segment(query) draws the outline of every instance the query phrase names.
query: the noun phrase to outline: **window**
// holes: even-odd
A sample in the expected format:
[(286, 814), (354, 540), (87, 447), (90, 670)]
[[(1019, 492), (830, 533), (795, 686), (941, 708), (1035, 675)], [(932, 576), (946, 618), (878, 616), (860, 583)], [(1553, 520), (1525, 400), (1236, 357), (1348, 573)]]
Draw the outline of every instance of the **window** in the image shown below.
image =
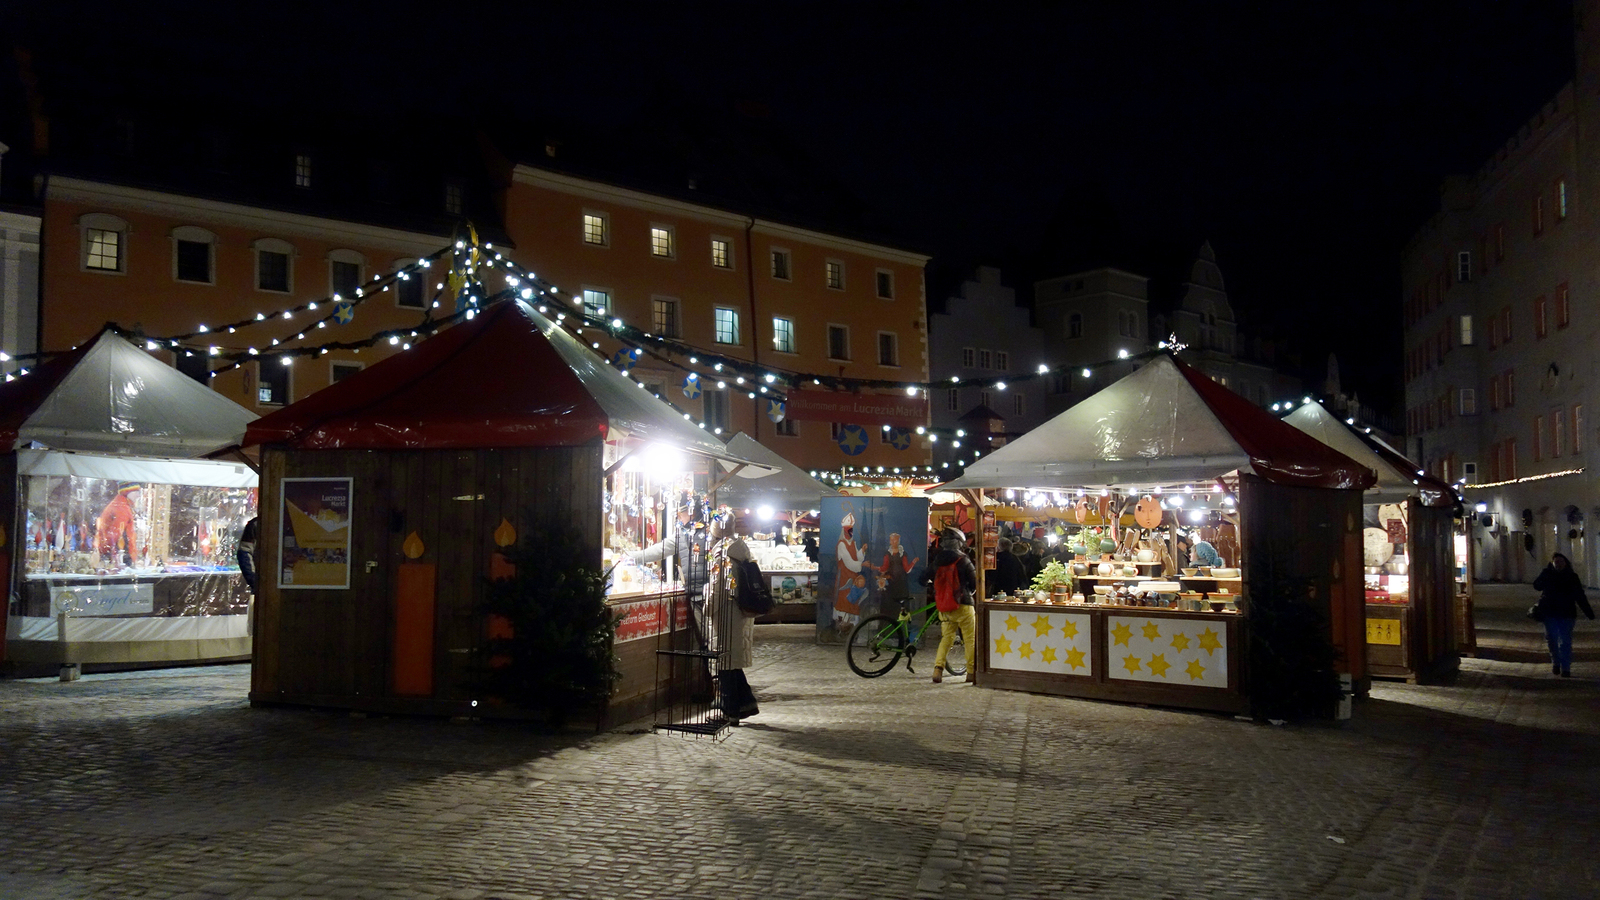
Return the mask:
[(978, 352), (978, 368), (984, 370), (988, 370), (992, 369), (992, 354), (990, 350), (981, 348)]
[(611, 307), (610, 302), (611, 297), (608, 291), (589, 288), (583, 288), (582, 293), (583, 312), (586, 317), (607, 318), (610, 314)]
[(1565, 417), (1560, 407), (1551, 410), (1550, 417), (1551, 431), (1550, 454), (1551, 458), (1558, 458), (1565, 454), (1566, 434), (1566, 426)]
[(1546, 298), (1542, 295), (1534, 300), (1534, 330), (1536, 339), (1543, 340), (1547, 335), (1547, 307)]
[(1514, 406), (1515, 402), (1515, 379), (1513, 370), (1509, 370), (1504, 373), (1503, 379), (1504, 387), (1504, 406), (1508, 408)]
[(330, 293), (338, 294), (342, 297), (351, 297), (362, 282), (364, 256), (351, 250), (334, 250), (329, 255), (329, 275)]
[(1500, 340), (1502, 344), (1510, 344), (1513, 334), (1511, 306), (1504, 306), (1501, 315)]
[(1472, 269), (1472, 256), (1471, 251), (1460, 251), (1457, 255), (1457, 281), (1464, 283), (1471, 281)]
[(876, 274), (876, 281), (877, 297), (881, 299), (894, 300), (894, 272), (887, 270), (879, 269)]
[(1071, 374), (1062, 372), (1057, 372), (1051, 374), (1051, 381), (1050, 392), (1053, 394), (1061, 394), (1070, 393), (1071, 387)]
[(982, 407), (992, 410), (992, 391), (984, 390), (980, 391), (979, 402)]
[(464, 185), (459, 179), (447, 179), (444, 186), (443, 197), (443, 208), (448, 215), (460, 216), (464, 214)]
[(204, 353), (186, 351), (177, 355), (174, 362), (177, 370), (202, 385), (209, 386), (212, 374), (208, 355)]
[(677, 338), (681, 336), (679, 302), (676, 298), (656, 297), (652, 299), (652, 329), (657, 336), (668, 338)]
[(1459, 390), (1458, 395), (1458, 414), (1464, 416), (1477, 415), (1476, 402), (1476, 391), (1472, 388), (1464, 388)]
[(826, 260), (825, 265), (825, 281), (827, 289), (844, 290), (844, 264), (837, 260)]
[(1491, 411), (1499, 410), (1502, 405), (1501, 375), (1495, 374), (1490, 376), (1490, 407)]
[(359, 362), (343, 361), (330, 361), (330, 384), (336, 384), (362, 370), (364, 364)]
[(180, 226), (171, 232), (174, 242), (174, 278), (179, 281), (206, 284), (214, 284), (214, 257), (215, 235), (206, 229), (193, 226)]
[(849, 330), (847, 326), (829, 324), (828, 329), (828, 352), (829, 358), (835, 360), (846, 361), (850, 360)]
[(1505, 254), (1504, 228), (1503, 224), (1497, 224), (1494, 230), (1494, 245), (1495, 261), (1500, 262), (1504, 260)]
[(1565, 179), (1559, 179), (1556, 183), (1555, 187), (1556, 205), (1556, 218), (1558, 222), (1563, 221), (1567, 218), (1569, 209), (1568, 204), (1567, 185)]
[(292, 270), (293, 246), (284, 241), (273, 239), (262, 239), (255, 242), (256, 264), (256, 285), (258, 290), (279, 293), (289, 293), (292, 289)]
[(1535, 416), (1533, 424), (1531, 449), (1533, 462), (1540, 462), (1543, 457), (1543, 433), (1545, 425), (1544, 416)]
[(775, 249), (771, 251), (771, 274), (773, 278), (784, 280), (790, 280), (791, 266), (791, 253), (786, 250)]
[(81, 265), (86, 270), (120, 273), (125, 272), (125, 250), (128, 225), (126, 221), (113, 215), (96, 213), (83, 216), (78, 222), (82, 233)]
[(584, 212), (583, 217), (583, 239), (586, 244), (596, 246), (609, 246), (609, 239), (608, 217), (604, 214), (596, 212)]
[(1073, 339), (1081, 338), (1083, 334), (1083, 321), (1081, 313), (1073, 313), (1068, 316), (1066, 330), (1066, 338)]
[(739, 322), (739, 315), (736, 310), (728, 308), (714, 308), (715, 342), (721, 344), (731, 344), (735, 345), (740, 343)]
[(707, 389), (702, 393), (703, 401), (704, 421), (706, 428), (715, 434), (728, 429), (729, 419), (729, 395), (726, 390), (718, 389)]
[(794, 326), (793, 320), (782, 317), (773, 317), (773, 341), (774, 349), (779, 352), (790, 353), (795, 353)]
[[(424, 270), (402, 274), (396, 281), (396, 307), (404, 309), (425, 309), (428, 305)], [(400, 259), (394, 261), (392, 268), (399, 270), (410, 264), (415, 260)]]
[(1013, 411), (1014, 415), (1021, 416), (1025, 414), (1025, 396), (1019, 393), (1013, 396)]
[(257, 362), (257, 404), (279, 406), (289, 404), (291, 366), (283, 363), (290, 357), (277, 358), (273, 357), (261, 359)]
[(880, 366), (899, 367), (897, 334), (880, 331), (878, 335), (878, 361)]
[(960, 402), (959, 397), (960, 392), (959, 389), (948, 389), (947, 411), (959, 411), (959, 406)]
[(294, 159), (294, 183), (296, 187), (308, 189), (312, 186), (312, 157), (308, 154), (297, 154)]
[(673, 258), (675, 254), (675, 236), (674, 231), (670, 226), (652, 225), (650, 230), (651, 250), (652, 256), (660, 258)]
[(712, 265), (717, 268), (732, 269), (732, 255), (731, 248), (732, 244), (729, 239), (713, 237), (710, 242)]
[(1470, 346), (1474, 344), (1473, 323), (1473, 319), (1471, 315), (1463, 315), (1459, 317), (1459, 344), (1462, 346)]
[(1515, 438), (1509, 438), (1504, 442), (1503, 449), (1504, 456), (1503, 477), (1509, 480), (1517, 478), (1517, 463), (1516, 442)]
[(1543, 230), (1543, 198), (1542, 193), (1534, 197), (1532, 212), (1533, 221), (1532, 224), (1532, 231), (1535, 236), (1539, 236)]
[(1568, 288), (1568, 283), (1563, 283), (1557, 286), (1555, 293), (1555, 316), (1557, 329), (1565, 329), (1570, 323), (1570, 310)]
[(1127, 315), (1126, 311), (1118, 310), (1118, 328), (1119, 336), (1128, 336), (1128, 332)]
[(961, 350), (962, 360), (962, 366), (969, 369), (975, 367), (976, 350), (970, 347), (966, 347)]
[(1009, 354), (1005, 351), (996, 351), (995, 358), (996, 369), (1003, 372), (1009, 372)]
[(1583, 452), (1583, 440), (1584, 434), (1583, 409), (1582, 404), (1572, 406), (1571, 417), (1572, 451), (1575, 455)]
[(775, 433), (779, 436), (795, 437), (799, 435), (798, 427), (794, 420), (785, 417), (775, 424)]

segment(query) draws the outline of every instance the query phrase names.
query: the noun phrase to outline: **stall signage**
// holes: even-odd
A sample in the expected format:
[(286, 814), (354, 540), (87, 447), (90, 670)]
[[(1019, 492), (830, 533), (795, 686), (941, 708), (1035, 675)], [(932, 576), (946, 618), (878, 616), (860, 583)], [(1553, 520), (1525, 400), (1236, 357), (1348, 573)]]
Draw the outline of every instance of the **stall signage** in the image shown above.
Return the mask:
[(879, 427), (886, 425), (913, 428), (927, 423), (929, 412), (925, 395), (916, 397), (887, 394), (859, 394), (843, 392), (792, 390), (787, 393), (786, 418), (792, 420), (826, 421)]
[(281, 484), (280, 536), (278, 567), (280, 589), (348, 589), (350, 585), (350, 542), (352, 478), (283, 478)]
[(49, 585), (52, 613), (58, 615), (63, 613), (75, 617), (112, 616), (136, 614), (149, 614), (153, 612), (154, 583), (149, 582), (124, 584)]
[(653, 599), (616, 605), (618, 622), (615, 641), (619, 643), (657, 636), (671, 630), (682, 630), (688, 626), (688, 611), (687, 604), (669, 599)]
[(1407, 542), (1405, 520), (1394, 518), (1386, 520), (1386, 528), (1389, 542), (1393, 544), (1403, 544)]
[(1370, 618), (1366, 620), (1367, 632), (1367, 643), (1383, 645), (1397, 646), (1401, 644), (1400, 619), (1386, 619)]

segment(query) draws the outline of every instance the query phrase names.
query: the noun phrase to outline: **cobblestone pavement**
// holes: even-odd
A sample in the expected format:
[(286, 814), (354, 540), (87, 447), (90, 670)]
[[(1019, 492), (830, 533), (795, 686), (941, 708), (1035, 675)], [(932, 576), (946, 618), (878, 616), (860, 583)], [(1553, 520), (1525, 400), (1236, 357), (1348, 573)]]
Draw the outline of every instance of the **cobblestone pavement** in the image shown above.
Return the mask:
[(1593, 768), (1600, 757), (1600, 628), (1582, 622), (1575, 679), (1552, 679), (1535, 624), (1521, 618), (1532, 590), (1488, 587), (1479, 595), (1480, 652), (1448, 686), (1380, 683), (1348, 723), (1275, 727), (1219, 716), (933, 684), (902, 669), (874, 681), (851, 676), (836, 648), (818, 648), (795, 626), (763, 628), (751, 677), (764, 711), (721, 743), (623, 728), (604, 734), (540, 734), (523, 727), (248, 707), (244, 665), (0, 684), (0, 898), (807, 898), (977, 897), (1278, 898), (1591, 898), (1600, 896), (1600, 797)]

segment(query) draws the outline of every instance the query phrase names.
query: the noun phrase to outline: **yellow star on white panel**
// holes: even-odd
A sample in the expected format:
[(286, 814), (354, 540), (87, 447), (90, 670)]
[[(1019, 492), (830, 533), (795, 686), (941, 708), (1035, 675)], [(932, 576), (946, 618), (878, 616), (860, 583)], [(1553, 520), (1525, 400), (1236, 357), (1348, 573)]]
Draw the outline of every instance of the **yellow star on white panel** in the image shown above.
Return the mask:
[(1069, 620), (1063, 623), (1062, 628), (1063, 635), (1068, 639), (1072, 639), (1076, 637), (1078, 633), (1078, 626), (1073, 622)]
[(1016, 630), (1021, 624), (1015, 615), (1008, 614), (1008, 615), (1005, 621), (1006, 629), (1008, 631)]
[(1047, 616), (1042, 614), (1037, 616), (1033, 626), (1036, 632), (1036, 636), (1046, 636), (1051, 632), (1052, 628)]
[(1002, 636), (995, 639), (996, 654), (1003, 657), (1011, 651), (1011, 644), (1008, 638)]
[(1159, 627), (1153, 622), (1148, 622), (1140, 629), (1147, 640), (1154, 641), (1159, 637)]
[(1173, 635), (1171, 642), (1172, 647), (1180, 651), (1189, 649), (1189, 636), (1185, 633), (1180, 632)]
[(1190, 661), (1185, 670), (1192, 680), (1197, 680), (1203, 677), (1206, 668), (1196, 659)]
[(1130, 627), (1125, 623), (1119, 623), (1110, 631), (1114, 637), (1114, 646), (1118, 644), (1127, 646), (1132, 633)]
[(1040, 655), (1041, 662), (1048, 664), (1057, 661), (1056, 648), (1047, 646)]
[(1123, 663), (1126, 670), (1130, 673), (1140, 671), (1141, 668), (1139, 658), (1133, 655), (1129, 655), (1124, 658)]
[(1066, 657), (1066, 661), (1071, 669), (1082, 668), (1086, 667), (1084, 660), (1085, 655), (1084, 651), (1074, 648), (1069, 648)]
[(1201, 634), (1199, 640), (1199, 648), (1205, 650), (1209, 656), (1216, 650), (1221, 648), (1221, 644), (1216, 633), (1212, 629), (1208, 627)]
[(1026, 642), (1022, 642), (1019, 648), (1019, 654), (1022, 658), (1031, 659), (1034, 651), (1030, 643)]
[(1170, 665), (1164, 658), (1164, 654), (1155, 654), (1148, 663), (1148, 667), (1152, 674), (1164, 678), (1166, 677), (1166, 672)]

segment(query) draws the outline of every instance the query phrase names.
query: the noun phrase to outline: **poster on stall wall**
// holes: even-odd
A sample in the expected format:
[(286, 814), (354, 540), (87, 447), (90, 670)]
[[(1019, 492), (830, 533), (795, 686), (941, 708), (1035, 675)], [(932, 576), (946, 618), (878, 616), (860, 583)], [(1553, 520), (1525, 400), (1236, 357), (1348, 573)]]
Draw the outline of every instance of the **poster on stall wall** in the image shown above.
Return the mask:
[(350, 530), (352, 478), (282, 478), (281, 534), (279, 543), (278, 586), (284, 589), (347, 589), (350, 585)]
[(903, 600), (914, 611), (926, 605), (926, 587), (920, 582), (928, 562), (928, 527), (929, 501), (925, 498), (869, 497), (823, 497), (820, 512), (819, 568), (816, 585), (818, 639), (823, 642), (842, 642), (861, 619), (880, 613), (896, 615)]

